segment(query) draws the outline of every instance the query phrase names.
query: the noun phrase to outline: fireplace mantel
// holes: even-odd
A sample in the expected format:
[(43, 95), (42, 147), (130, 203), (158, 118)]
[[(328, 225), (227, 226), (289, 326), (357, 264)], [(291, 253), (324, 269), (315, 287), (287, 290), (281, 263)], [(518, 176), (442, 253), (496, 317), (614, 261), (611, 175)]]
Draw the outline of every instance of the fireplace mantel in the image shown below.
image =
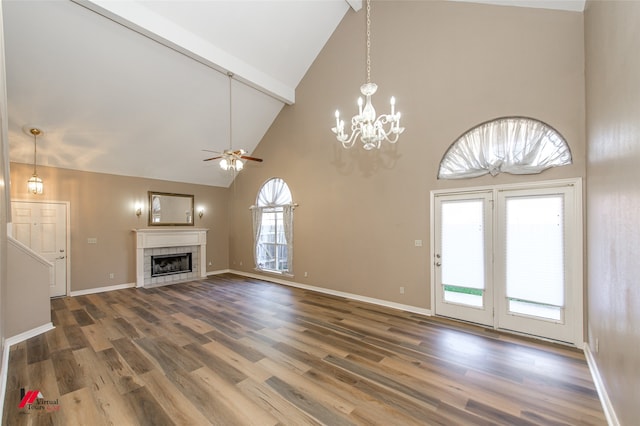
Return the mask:
[(198, 250), (198, 275), (202, 278), (206, 278), (206, 251), (207, 233), (208, 229), (204, 228), (193, 228), (185, 229), (171, 228), (153, 229), (145, 228), (132, 230), (136, 233), (136, 287), (145, 287), (145, 282), (144, 253), (145, 249), (192, 246), (196, 246)]

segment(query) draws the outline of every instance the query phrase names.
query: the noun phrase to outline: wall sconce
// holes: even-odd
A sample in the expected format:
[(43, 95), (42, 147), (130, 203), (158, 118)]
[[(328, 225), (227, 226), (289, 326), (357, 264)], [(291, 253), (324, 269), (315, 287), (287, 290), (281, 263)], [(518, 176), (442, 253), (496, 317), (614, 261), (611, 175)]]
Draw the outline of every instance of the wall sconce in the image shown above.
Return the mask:
[(199, 207), (198, 210), (198, 215), (201, 220), (204, 214), (204, 209), (203, 207)]
[(140, 203), (136, 203), (135, 208), (135, 213), (138, 218), (141, 216), (142, 212), (142, 205)]

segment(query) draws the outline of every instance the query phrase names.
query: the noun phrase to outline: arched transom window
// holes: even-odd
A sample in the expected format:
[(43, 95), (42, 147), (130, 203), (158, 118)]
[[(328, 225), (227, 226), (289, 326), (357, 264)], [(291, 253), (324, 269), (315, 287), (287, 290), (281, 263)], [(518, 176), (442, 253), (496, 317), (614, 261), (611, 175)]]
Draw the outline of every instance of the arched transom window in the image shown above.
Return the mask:
[(494, 176), (500, 173), (521, 174), (532, 174), (539, 173), (548, 168), (572, 164), (571, 150), (564, 138), (552, 127), (536, 119), (521, 117), (505, 117), (483, 123), (471, 129), (458, 138), (448, 149), (441, 161), (437, 179), (454, 179), (478, 177), (488, 173)]
[(257, 195), (256, 204), (252, 208), (254, 239), (254, 257), (256, 269), (272, 272), (283, 273), (291, 273), (293, 264), (293, 211), (295, 206), (292, 199), (291, 193), (286, 183), (281, 178), (272, 178), (263, 184)]

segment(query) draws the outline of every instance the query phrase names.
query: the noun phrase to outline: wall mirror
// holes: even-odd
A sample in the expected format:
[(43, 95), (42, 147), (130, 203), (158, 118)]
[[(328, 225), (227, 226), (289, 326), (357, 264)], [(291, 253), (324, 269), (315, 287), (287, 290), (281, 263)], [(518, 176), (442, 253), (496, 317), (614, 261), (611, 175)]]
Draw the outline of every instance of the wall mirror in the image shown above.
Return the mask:
[(194, 195), (168, 193), (156, 192), (149, 191), (149, 226), (194, 226)]

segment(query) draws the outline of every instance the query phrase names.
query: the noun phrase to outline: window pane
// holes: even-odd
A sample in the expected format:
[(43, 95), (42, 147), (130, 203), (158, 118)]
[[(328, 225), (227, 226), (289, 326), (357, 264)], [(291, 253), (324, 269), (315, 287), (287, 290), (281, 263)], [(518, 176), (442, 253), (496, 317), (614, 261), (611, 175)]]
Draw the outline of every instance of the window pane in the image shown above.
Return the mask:
[(509, 300), (509, 311), (514, 313), (545, 318), (558, 321), (562, 321), (562, 314), (563, 308), (547, 305), (532, 303), (516, 300)]
[(445, 285), (444, 288), (444, 300), (451, 303), (456, 303), (479, 307), (483, 307), (483, 290)]
[(484, 242), (484, 218), (483, 199), (478, 200), (450, 201), (441, 203), (442, 209), (442, 224), (441, 228), (442, 236), (441, 271), (443, 284), (451, 286), (473, 289), (485, 289), (484, 279), (485, 275)]
[(514, 197), (506, 198), (505, 214), (506, 226), (506, 277), (507, 297), (519, 301), (560, 307), (564, 306), (564, 234), (563, 211), (563, 194), (526, 197)]
[(284, 271), (288, 270), (287, 255), (287, 246), (285, 245), (278, 245), (277, 254), (278, 252), (278, 270), (283, 271)]
[(276, 219), (276, 212), (267, 212), (263, 212), (260, 238), (260, 242), (276, 243), (276, 228), (277, 224)]

